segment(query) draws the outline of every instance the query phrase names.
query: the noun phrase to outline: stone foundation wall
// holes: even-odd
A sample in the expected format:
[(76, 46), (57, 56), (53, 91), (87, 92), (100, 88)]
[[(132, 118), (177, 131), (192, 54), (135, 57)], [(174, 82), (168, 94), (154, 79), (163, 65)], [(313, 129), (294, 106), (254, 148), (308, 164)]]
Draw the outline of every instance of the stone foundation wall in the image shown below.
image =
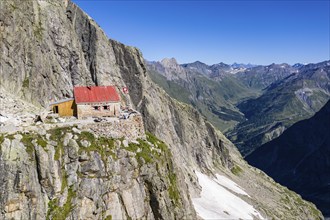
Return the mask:
[(144, 139), (145, 137), (145, 132), (142, 117), (141, 115), (137, 115), (133, 116), (129, 116), (131, 117), (128, 119), (121, 119), (115, 120), (111, 122), (102, 122), (85, 125), (81, 128), (89, 130), (98, 135), (107, 137), (118, 138), (125, 137), (126, 140), (131, 141), (141, 138)]

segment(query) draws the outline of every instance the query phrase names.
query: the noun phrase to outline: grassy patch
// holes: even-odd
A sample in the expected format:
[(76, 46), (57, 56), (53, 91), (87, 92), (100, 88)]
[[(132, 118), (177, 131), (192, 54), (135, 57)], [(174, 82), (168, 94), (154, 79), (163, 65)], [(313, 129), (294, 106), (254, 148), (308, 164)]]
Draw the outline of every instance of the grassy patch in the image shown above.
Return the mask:
[(23, 88), (29, 88), (29, 79), (30, 78), (26, 77), (25, 78), (22, 85)]
[(79, 136), (80, 140), (86, 140), (92, 143), (93, 142), (95, 141), (95, 137), (92, 133), (85, 131), (83, 131)]
[(47, 143), (43, 138), (39, 137), (37, 140), (37, 144), (45, 149), (46, 149)]
[[(147, 138), (147, 142), (141, 139), (138, 139), (138, 144), (136, 143), (130, 143), (128, 147), (124, 148), (125, 149), (129, 151), (137, 153), (136, 154), (136, 158), (140, 165), (141, 166), (145, 163), (151, 163), (155, 162), (163, 164), (166, 160), (167, 157), (170, 156), (170, 152), (168, 148), (164, 142), (158, 139), (152, 134), (147, 132), (146, 134)], [(152, 147), (149, 143), (153, 144), (153, 146)]]
[(171, 172), (170, 173), (168, 177), (170, 182), (169, 190), (168, 188), (168, 190), (170, 199), (171, 199), (175, 206), (178, 206), (180, 203), (180, 194), (177, 185), (177, 179), (175, 173)]
[(4, 135), (1, 134), (0, 137), (0, 144), (2, 144), (5, 138)]
[(234, 166), (231, 170), (232, 173), (237, 176), (244, 171), (237, 165), (234, 165)]
[(34, 154), (35, 150), (33, 145), (32, 142), (35, 138), (35, 135), (31, 134), (23, 134), (23, 139), (22, 137), (21, 141), (24, 145), (26, 147), (26, 151), (29, 155), (31, 160), (32, 159), (34, 158)]
[(185, 103), (190, 104), (190, 95), (191, 95), (188, 89), (187, 89), (175, 82), (167, 80), (166, 77), (154, 71), (148, 71), (149, 75), (153, 81), (165, 90), (171, 97), (176, 99), (177, 100)]
[(125, 148), (126, 150), (137, 153), (136, 154), (136, 158), (139, 163), (140, 167), (145, 163), (151, 163), (153, 160), (153, 156), (149, 145), (144, 141), (139, 139), (139, 143), (138, 144), (134, 143), (129, 143), (129, 146)]
[[(104, 164), (106, 164), (107, 160), (107, 159), (110, 155), (113, 159), (117, 159), (115, 152), (115, 142), (113, 138), (109, 138), (103, 137), (95, 138), (95, 136), (91, 133), (84, 131), (79, 135), (78, 142), (79, 147), (80, 145), (79, 152), (80, 153), (84, 151), (90, 154), (90, 152), (94, 151), (99, 153)], [(83, 142), (84, 140), (89, 142), (91, 146), (87, 147), (83, 147), (81, 144), (82, 140)]]
[(175, 206), (177, 207), (181, 205), (181, 198), (180, 193), (178, 189), (177, 182), (177, 178), (175, 173), (174, 172), (174, 168), (171, 160), (172, 156), (172, 155), (169, 149), (165, 143), (152, 134), (148, 132), (146, 133), (147, 137), (147, 141), (151, 143), (157, 148), (161, 150), (161, 151), (160, 155), (156, 150), (152, 155), (156, 158), (157, 165), (156, 163), (157, 170), (161, 169), (161, 167), (166, 167), (168, 174), (169, 185), (168, 190), (169, 196)]
[(130, 143), (128, 147), (123, 148), (136, 154), (136, 158), (138, 162), (140, 167), (146, 164), (151, 163), (155, 165), (159, 176), (161, 176), (160, 172), (161, 173), (168, 173), (167, 179), (168, 183), (168, 193), (169, 197), (173, 203), (175, 207), (181, 206), (181, 199), (177, 184), (177, 179), (171, 159), (172, 155), (166, 144), (151, 133), (147, 132), (146, 137), (147, 141), (141, 140), (143, 139), (138, 139), (138, 143)]
[(47, 132), (51, 134), (50, 139), (57, 142), (57, 146), (55, 148), (54, 160), (60, 160), (62, 152), (64, 151), (63, 140), (65, 133), (71, 131), (71, 128), (67, 127), (64, 127), (60, 128), (56, 128), (49, 131)]
[(67, 177), (66, 171), (62, 168), (61, 173), (62, 171), (62, 177), (61, 192), (63, 193), (66, 187), (68, 186)]
[(66, 219), (74, 207), (73, 203), (72, 205), (72, 200), (76, 197), (76, 193), (71, 186), (68, 190), (68, 194), (67, 199), (65, 204), (61, 207), (58, 206), (59, 199), (57, 198), (50, 201), (49, 200), (48, 206), (48, 210), (46, 219), (51, 219), (62, 220)]
[(21, 134), (22, 136), (21, 142), (23, 143), (26, 148), (27, 153), (30, 155), (31, 159), (33, 159), (34, 155), (34, 144), (33, 146), (32, 141), (36, 140), (37, 144), (42, 147), (46, 152), (47, 150), (47, 143), (43, 138), (41, 135), (35, 133), (31, 133), (29, 134)]
[(17, 10), (18, 9), (18, 5), (17, 7), (14, 3), (11, 3), (10, 6), (10, 11), (11, 13)]
[(104, 218), (106, 219), (103, 220), (112, 220), (112, 216), (110, 215)]
[(6, 138), (10, 140), (14, 140), (15, 139), (14, 134), (9, 134), (11, 135), (7, 135)]

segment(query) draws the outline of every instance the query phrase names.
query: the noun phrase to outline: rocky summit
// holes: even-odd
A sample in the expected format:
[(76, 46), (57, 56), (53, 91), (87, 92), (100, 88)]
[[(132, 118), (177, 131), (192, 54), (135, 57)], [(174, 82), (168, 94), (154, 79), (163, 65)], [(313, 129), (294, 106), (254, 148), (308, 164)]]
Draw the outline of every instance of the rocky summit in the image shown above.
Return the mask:
[[(147, 72), (146, 64), (139, 50), (108, 39), (96, 22), (69, 0), (28, 0), (24, 1), (0, 1), (0, 69), (1, 103), (17, 103), (13, 108), (6, 104), (1, 109), (2, 131), (0, 135), (0, 219), (202, 219), (214, 218), (275, 219), (323, 219), (322, 213), (311, 203), (303, 200), (300, 196), (275, 182), (261, 171), (248, 165), (231, 142), (192, 107), (173, 99), (152, 81)], [(50, 118), (43, 113), (51, 101), (72, 97), (74, 86), (86, 86), (115, 85), (119, 88), (128, 87), (128, 95), (121, 92), (122, 102), (141, 113), (141, 123), (124, 126), (134, 130), (135, 136), (128, 138), (128, 133), (106, 132), (102, 129), (110, 122), (96, 124), (92, 121), (80, 121), (76, 119)], [(169, 60), (168, 65), (172, 68), (177, 68), (173, 60)], [(213, 189), (220, 199), (215, 199), (209, 189)], [(121, 126), (111, 125), (115, 129)]]

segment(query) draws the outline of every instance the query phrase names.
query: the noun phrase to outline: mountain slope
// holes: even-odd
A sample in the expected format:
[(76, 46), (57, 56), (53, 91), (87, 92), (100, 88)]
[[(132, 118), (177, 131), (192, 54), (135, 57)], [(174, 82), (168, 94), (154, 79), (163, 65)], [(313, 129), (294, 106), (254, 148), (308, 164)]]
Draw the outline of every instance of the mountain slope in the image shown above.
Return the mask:
[[(145, 129), (154, 134), (146, 134), (146, 138), (128, 143), (124, 140), (95, 134), (77, 127), (69, 127), (62, 129), (49, 130), (49, 124), (38, 125), (31, 122), (21, 133), (5, 134), (1, 135), (0, 162), (1, 172), (0, 185), (2, 190), (0, 199), (1, 219), (43, 219), (47, 218), (60, 219), (88, 218), (93, 219), (113, 218), (134, 219), (194, 219), (198, 217), (192, 199), (200, 198), (203, 192), (197, 172), (210, 176), (223, 175), (235, 182), (249, 195), (235, 195), (258, 211), (263, 217), (276, 218), (295, 217), (319, 219), (323, 217), (312, 203), (301, 200), (300, 196), (277, 184), (271, 179), (245, 162), (233, 144), (229, 141), (193, 108), (170, 98), (162, 89), (155, 85), (148, 76), (143, 58), (139, 50), (108, 39), (95, 22), (70, 1), (34, 0), (25, 1), (1, 1), (0, 81), (2, 89), (15, 97), (46, 107), (52, 97), (56, 100), (70, 96), (74, 85), (116, 85), (120, 91), (125, 85), (129, 90), (129, 95), (120, 94), (125, 105), (129, 105), (141, 112)], [(6, 115), (10, 107), (0, 113)], [(1, 96), (1, 101), (11, 96)], [(286, 204), (281, 201), (288, 197)], [(249, 213), (251, 218), (258, 215)]]
[(164, 62), (148, 62), (147, 68), (151, 78), (169, 94), (174, 98), (178, 100), (192, 105), (196, 108), (210, 121), (218, 128), (223, 131), (232, 127), (239, 122), (245, 119), (235, 106), (236, 103), (249, 97), (255, 97), (257, 92), (247, 88), (234, 77), (226, 71), (230, 71), (233, 69), (228, 65), (222, 64), (218, 64), (211, 66), (198, 62), (190, 64), (179, 65), (173, 57), (171, 60), (171, 66), (162, 64)]
[(242, 154), (246, 155), (263, 144), (277, 137), (287, 128), (296, 122), (310, 117), (322, 107), (330, 99), (330, 62), (326, 61), (321, 63), (308, 65), (300, 68), (298, 73), (289, 76), (270, 85), (259, 98), (248, 100), (239, 104), (238, 107), (248, 120), (241, 123), (231, 131), (226, 134), (237, 146)]
[(291, 65), (285, 64), (270, 64), (272, 65), (264, 66), (258, 66), (246, 69), (245, 71), (241, 72), (239, 72), (236, 76), (238, 79), (248, 87), (260, 90), (264, 89), (273, 83), (282, 79), (288, 76), (293, 73), (297, 73), (297, 69), (290, 66)]
[(263, 170), (277, 181), (287, 186), (291, 189), (299, 193), (306, 199), (315, 203), (321, 209), (325, 216), (330, 216), (330, 185), (329, 187), (330, 177), (330, 101), (319, 111), (312, 118), (298, 122), (289, 128), (281, 135), (276, 139), (263, 145), (246, 158), (249, 163)]

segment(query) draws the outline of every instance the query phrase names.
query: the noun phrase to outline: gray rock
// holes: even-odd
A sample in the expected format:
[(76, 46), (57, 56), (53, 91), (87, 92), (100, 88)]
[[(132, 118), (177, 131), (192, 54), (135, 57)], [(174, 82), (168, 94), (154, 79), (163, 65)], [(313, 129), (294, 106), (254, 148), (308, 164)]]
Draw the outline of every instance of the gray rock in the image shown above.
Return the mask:
[(80, 130), (75, 127), (73, 127), (72, 130), (74, 133), (80, 134), (82, 132)]
[(50, 140), (51, 134), (46, 133), (48, 134), (45, 135), (47, 140)]
[(106, 211), (104, 216), (108, 216), (111, 215), (113, 219), (127, 219), (124, 208), (121, 203), (119, 199), (119, 197), (117, 193), (113, 193), (109, 192), (103, 196), (103, 199), (105, 203), (106, 207)]
[(16, 134), (15, 136), (14, 134), (14, 138), (19, 141), (24, 137), (20, 134)]
[(92, 144), (90, 142), (86, 140), (83, 140), (80, 142), (83, 147), (88, 147)]
[(90, 160), (90, 156), (86, 153), (88, 152), (83, 151), (85, 152), (82, 152), (79, 156), (79, 160), (78, 158), (79, 162), (82, 162)]
[(88, 161), (81, 164), (80, 171), (82, 173), (88, 175), (90, 174), (94, 176), (100, 175), (104, 166), (99, 154), (97, 153), (92, 153), (91, 156), (92, 159)]
[(77, 159), (79, 155), (78, 156), (79, 146), (77, 143), (74, 139), (70, 139), (67, 146), (68, 146), (68, 155), (70, 159), (75, 160)]
[(143, 217), (145, 212), (145, 210), (144, 205), (140, 205), (144, 203), (145, 193), (143, 189), (142, 191), (139, 185), (136, 181), (133, 181), (133, 185), (132, 188), (123, 191), (122, 196), (123, 201), (124, 205), (126, 208), (128, 216), (133, 219), (138, 219)]
[(67, 146), (70, 140), (72, 140), (73, 137), (72, 133), (67, 133), (64, 135), (63, 144), (65, 146)]
[(128, 142), (125, 138), (122, 142), (124, 146), (124, 147), (128, 147)]
[(37, 130), (37, 133), (40, 135), (46, 135), (47, 134), (46, 129), (42, 128), (41, 128)]

